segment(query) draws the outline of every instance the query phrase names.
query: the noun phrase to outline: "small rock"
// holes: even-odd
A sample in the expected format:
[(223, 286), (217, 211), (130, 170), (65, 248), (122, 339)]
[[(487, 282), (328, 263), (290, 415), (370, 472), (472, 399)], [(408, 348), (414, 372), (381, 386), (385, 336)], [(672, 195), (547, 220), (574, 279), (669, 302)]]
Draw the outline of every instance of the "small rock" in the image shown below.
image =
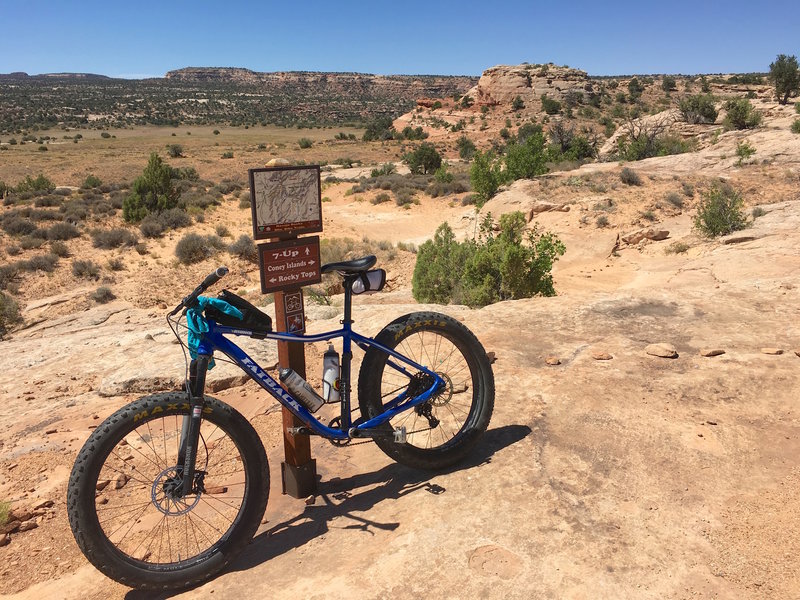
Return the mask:
[(110, 484), (110, 480), (106, 479), (107, 480), (99, 480), (96, 484), (96, 491), (101, 491)]
[(55, 429), (49, 429), (45, 431), (45, 434), (48, 435), (57, 433), (58, 430), (54, 428)]
[(784, 351), (782, 349), (769, 347), (761, 348), (761, 352), (765, 354), (772, 355), (779, 355), (783, 354)]
[(559, 358), (554, 356), (548, 356), (545, 360), (546, 364), (552, 366), (556, 366), (561, 364), (561, 362)]
[(4, 535), (0, 535), (0, 548), (9, 544), (11, 540), (10, 536), (7, 534), (2, 534)]
[(18, 521), (23, 522), (28, 520), (34, 516), (33, 511), (26, 509), (19, 508), (15, 508), (10, 511), (8, 515), (8, 521)]
[(38, 523), (34, 520), (29, 520), (22, 523), (19, 528), (17, 532), (23, 532), (28, 531), (34, 529), (38, 527)]
[(593, 350), (591, 354), (592, 358), (595, 360), (603, 361), (610, 360), (614, 357), (606, 351), (597, 350)]
[(700, 355), (704, 357), (711, 357), (720, 355), (725, 354), (725, 350), (716, 348), (706, 348), (700, 350)]
[(107, 497), (100, 497), (96, 499), (96, 504), (104, 505), (108, 503), (108, 501), (109, 501)]
[(265, 516), (264, 516), (261, 521), (261, 524), (265, 524), (269, 523), (269, 519)]
[(677, 351), (673, 345), (666, 343), (657, 343), (648, 345), (645, 349), (645, 352), (649, 355), (666, 358), (677, 358), (678, 354)]
[[(497, 361), (496, 357), (496, 353), (494, 351), (490, 351), (486, 353), (487, 359), (489, 360), (490, 364), (492, 364)], [(798, 351), (798, 356), (800, 356), (800, 351)]]
[(213, 486), (215, 487), (210, 487), (206, 489), (206, 493), (212, 495), (217, 495), (226, 493), (228, 490), (228, 488), (224, 486)]
[(154, 341), (154, 337), (150, 334), (149, 333), (144, 336), (144, 339), (150, 341)]
[(309, 505), (314, 505), (316, 502), (316, 497), (315, 495), (311, 495), (304, 499), (305, 504), (311, 506)]
[(125, 486), (130, 479), (128, 475), (124, 473), (120, 473), (116, 479), (115, 484), (115, 489), (120, 489)]
[(10, 471), (18, 467), (18, 464), (16, 463), (12, 463), (8, 465), (8, 470)]
[(800, 350), (795, 350), (794, 352), (796, 356), (800, 357)]
[(0, 534), (8, 534), (13, 533), (17, 531), (21, 525), (21, 522), (17, 520), (13, 520), (8, 522), (4, 525), (0, 527)]

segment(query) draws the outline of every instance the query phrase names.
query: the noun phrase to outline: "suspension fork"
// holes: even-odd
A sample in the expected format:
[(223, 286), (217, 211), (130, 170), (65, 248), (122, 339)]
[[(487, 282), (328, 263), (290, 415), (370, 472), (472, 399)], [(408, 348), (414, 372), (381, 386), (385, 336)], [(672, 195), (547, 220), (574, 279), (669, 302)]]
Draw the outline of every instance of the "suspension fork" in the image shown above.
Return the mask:
[(188, 389), (190, 404), (190, 415), (184, 416), (183, 420), (177, 467), (182, 473), (182, 496), (186, 496), (191, 493), (193, 486), (201, 422), (204, 400), (204, 388), (210, 355), (200, 354), (197, 359), (193, 359), (190, 364), (190, 373)]

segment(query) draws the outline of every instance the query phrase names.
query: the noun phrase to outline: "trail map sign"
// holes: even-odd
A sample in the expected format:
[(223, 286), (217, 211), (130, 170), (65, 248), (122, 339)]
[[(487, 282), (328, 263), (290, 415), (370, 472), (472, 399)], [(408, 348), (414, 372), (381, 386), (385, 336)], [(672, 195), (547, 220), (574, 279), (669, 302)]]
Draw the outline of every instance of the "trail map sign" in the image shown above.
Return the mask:
[(283, 238), (300, 234), (322, 232), (320, 166), (316, 166), (272, 167), (249, 170), (254, 239)]
[(310, 237), (267, 243), (258, 245), (262, 293), (266, 293), (295, 288), (321, 282), (319, 236)]

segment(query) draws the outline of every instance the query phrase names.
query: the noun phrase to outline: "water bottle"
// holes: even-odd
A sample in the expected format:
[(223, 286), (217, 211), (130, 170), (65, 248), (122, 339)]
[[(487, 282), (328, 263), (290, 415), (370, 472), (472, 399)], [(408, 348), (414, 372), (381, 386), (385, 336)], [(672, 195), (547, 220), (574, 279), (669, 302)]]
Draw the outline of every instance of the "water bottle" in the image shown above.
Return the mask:
[(339, 387), (340, 389), (340, 369), (339, 356), (331, 343), (328, 349), (324, 354), (322, 382), (323, 380), (323, 398), (326, 403), (334, 403), (339, 402), (340, 396)]
[(287, 368), (279, 370), (279, 378), (281, 382), (285, 384), (288, 390), (312, 413), (317, 411), (324, 403), (323, 399), (319, 396), (308, 382), (307, 382), (297, 373), (292, 369)]

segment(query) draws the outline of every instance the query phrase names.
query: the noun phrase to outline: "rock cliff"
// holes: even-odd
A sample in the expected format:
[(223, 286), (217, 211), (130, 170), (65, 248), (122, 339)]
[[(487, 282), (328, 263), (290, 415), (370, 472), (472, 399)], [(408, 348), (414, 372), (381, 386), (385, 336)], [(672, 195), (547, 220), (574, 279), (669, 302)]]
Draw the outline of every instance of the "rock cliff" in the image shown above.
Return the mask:
[(584, 96), (592, 91), (592, 85), (585, 71), (550, 64), (540, 65), (526, 63), (515, 66), (498, 65), (484, 71), (476, 86), (467, 92), (479, 105), (510, 105), (518, 95), (527, 105), (540, 101), (541, 94), (546, 94), (553, 99), (560, 100), (570, 93), (576, 93)]

